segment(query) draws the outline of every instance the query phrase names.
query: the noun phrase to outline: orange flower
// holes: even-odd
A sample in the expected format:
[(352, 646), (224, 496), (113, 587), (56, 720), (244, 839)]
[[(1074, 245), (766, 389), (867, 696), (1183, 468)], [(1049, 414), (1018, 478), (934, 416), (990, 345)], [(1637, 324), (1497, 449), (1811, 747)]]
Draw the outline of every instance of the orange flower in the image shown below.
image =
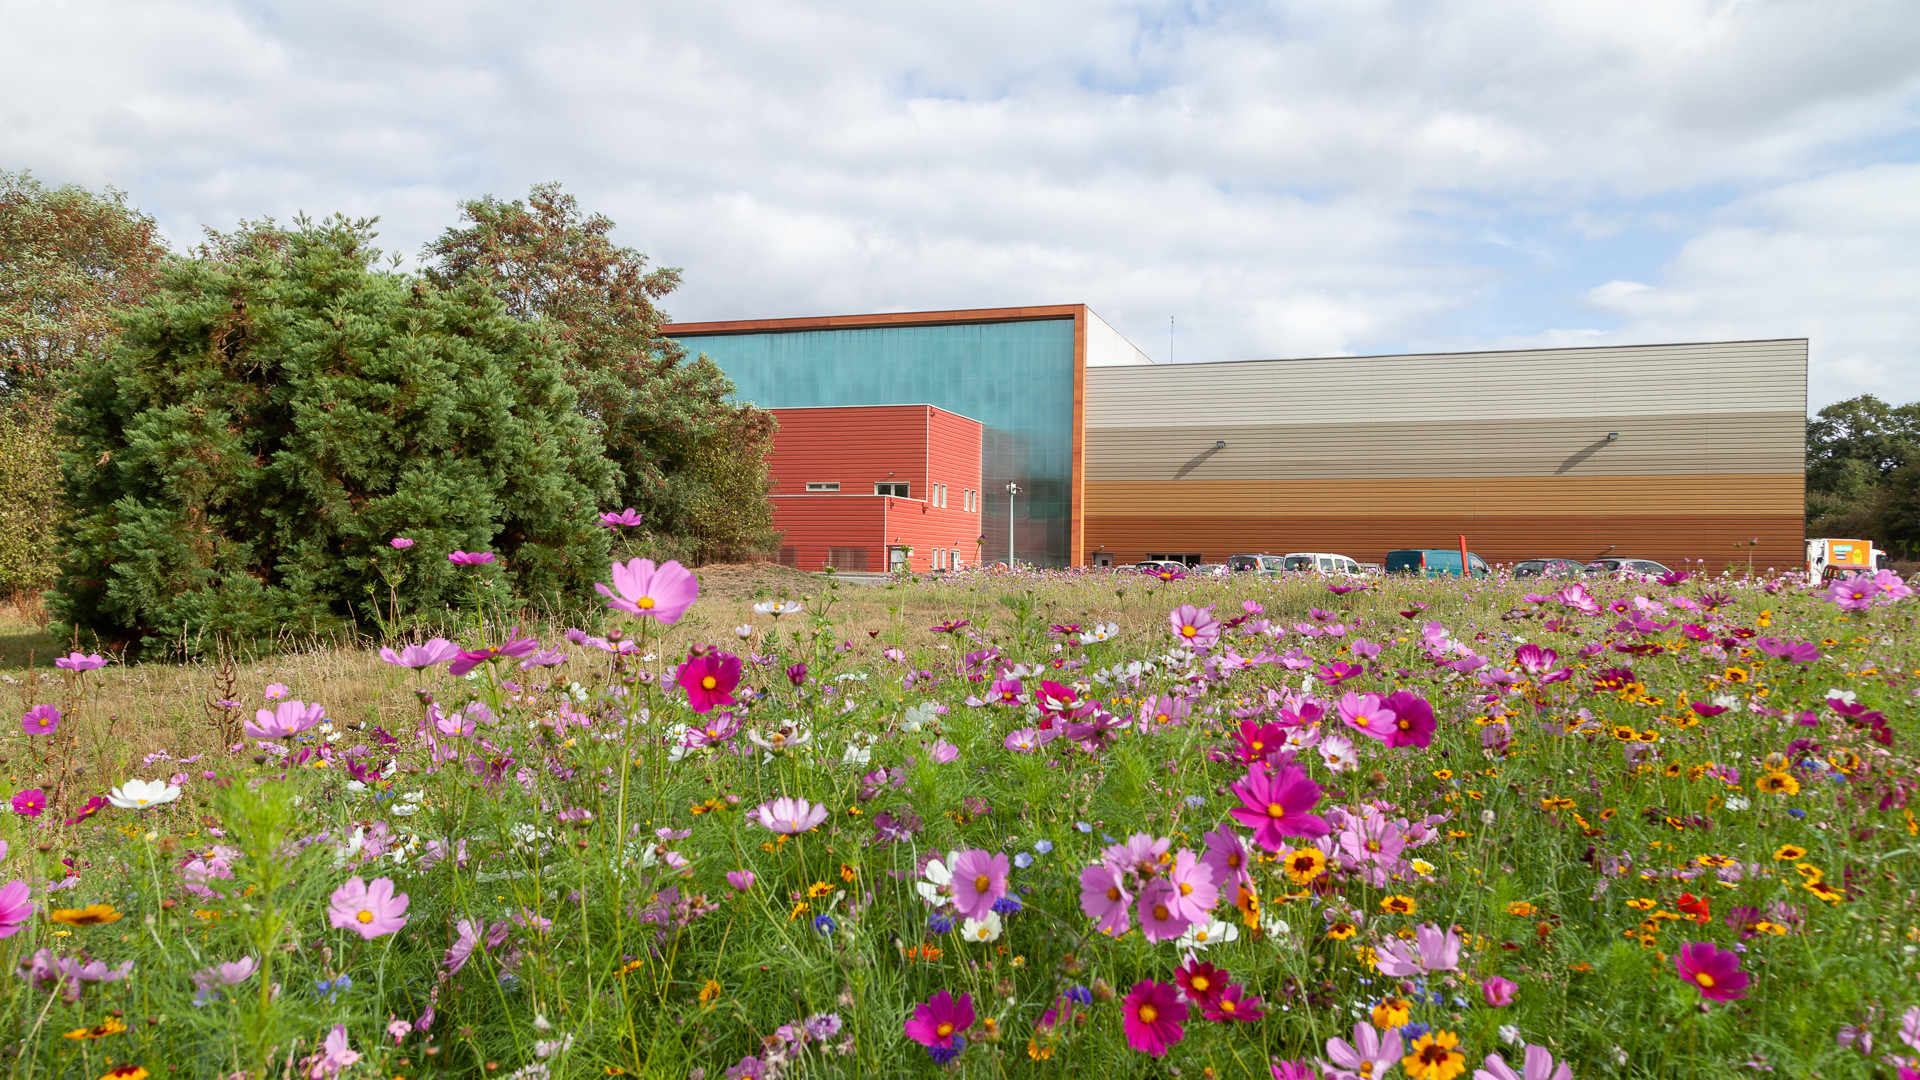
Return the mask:
[(89, 926), (110, 923), (122, 919), (122, 914), (118, 912), (109, 904), (99, 903), (76, 909), (55, 909), (48, 916), (53, 922), (76, 926)]

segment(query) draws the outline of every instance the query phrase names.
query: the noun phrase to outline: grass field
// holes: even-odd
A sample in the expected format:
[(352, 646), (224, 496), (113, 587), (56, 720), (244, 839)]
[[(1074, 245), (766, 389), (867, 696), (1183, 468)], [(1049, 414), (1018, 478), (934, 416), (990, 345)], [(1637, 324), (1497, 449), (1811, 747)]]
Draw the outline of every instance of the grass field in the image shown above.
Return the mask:
[[(1563, 1062), (1575, 1076), (1891, 1076), (1920, 1051), (1913, 739), (1915, 601), (1889, 579), (1858, 597), (1745, 575), (1659, 582), (1386, 581), (1339, 593), (1321, 578), (1156, 581), (1133, 573), (963, 573), (943, 580), (855, 586), (764, 566), (703, 569), (699, 597), (675, 623), (614, 612), (581, 630), (450, 613), (443, 632), (470, 655), (401, 667), (367, 646), (287, 638), (280, 652), (238, 660), (55, 669), (63, 649), (26, 616), (0, 622), (0, 675), (24, 718), (0, 743), (8, 789), (0, 910), (7, 1076), (719, 1077), (957, 1075), (1548, 1077)], [(613, 580), (616, 592), (670, 614), (668, 584)]]

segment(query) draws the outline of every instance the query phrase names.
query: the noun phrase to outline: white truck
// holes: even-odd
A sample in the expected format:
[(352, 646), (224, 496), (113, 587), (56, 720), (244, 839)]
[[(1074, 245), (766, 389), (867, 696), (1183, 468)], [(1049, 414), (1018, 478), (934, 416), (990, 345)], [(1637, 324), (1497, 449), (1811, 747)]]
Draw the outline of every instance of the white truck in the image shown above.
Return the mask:
[(1875, 548), (1870, 541), (1820, 538), (1806, 540), (1807, 566), (1809, 584), (1817, 586), (1830, 579), (1845, 575), (1861, 573), (1873, 574), (1879, 569), (1879, 559), (1885, 552)]

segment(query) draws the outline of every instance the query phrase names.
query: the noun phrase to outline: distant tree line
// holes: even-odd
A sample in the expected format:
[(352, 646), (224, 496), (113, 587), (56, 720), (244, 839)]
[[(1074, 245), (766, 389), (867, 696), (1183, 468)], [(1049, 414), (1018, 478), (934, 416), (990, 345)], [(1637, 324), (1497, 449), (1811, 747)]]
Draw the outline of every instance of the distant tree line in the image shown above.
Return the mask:
[[(373, 219), (243, 223), (183, 253), (171, 252), (122, 192), (46, 186), (29, 175), (0, 172), (0, 524), (0, 592), (35, 593), (51, 583), (58, 630), (118, 643), (179, 647), (212, 635), (258, 637), (285, 628), (388, 627), (402, 613), (441, 609), (472, 586), (443, 557), (454, 548), (497, 552), (498, 562), (480, 572), (500, 599), (559, 607), (589, 593), (615, 542), (595, 512), (635, 506), (645, 524), (620, 544), (630, 552), (697, 561), (758, 554), (774, 546), (766, 462), (774, 427), (770, 413), (730, 401), (734, 388), (717, 366), (662, 336), (660, 303), (680, 276), (611, 241), (612, 221), (586, 213), (556, 185), (536, 186), (526, 201), (471, 200), (411, 274), (374, 246)], [(416, 540), (417, 552), (391, 546), (396, 535)]]
[(1894, 407), (1869, 394), (1824, 407), (1807, 425), (1806, 524), (1808, 537), (1838, 537), (1871, 540), (1896, 559), (1920, 559), (1920, 401)]

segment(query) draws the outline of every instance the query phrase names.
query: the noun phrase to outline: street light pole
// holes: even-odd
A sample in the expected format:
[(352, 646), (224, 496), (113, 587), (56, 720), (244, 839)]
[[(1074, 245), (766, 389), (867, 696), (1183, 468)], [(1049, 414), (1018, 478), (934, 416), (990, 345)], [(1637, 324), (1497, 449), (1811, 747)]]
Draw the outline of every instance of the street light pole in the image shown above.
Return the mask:
[(1008, 565), (1010, 570), (1015, 566), (1014, 525), (1014, 499), (1022, 490), (1016, 482), (1009, 482), (1005, 489), (1009, 495), (1009, 542)]

